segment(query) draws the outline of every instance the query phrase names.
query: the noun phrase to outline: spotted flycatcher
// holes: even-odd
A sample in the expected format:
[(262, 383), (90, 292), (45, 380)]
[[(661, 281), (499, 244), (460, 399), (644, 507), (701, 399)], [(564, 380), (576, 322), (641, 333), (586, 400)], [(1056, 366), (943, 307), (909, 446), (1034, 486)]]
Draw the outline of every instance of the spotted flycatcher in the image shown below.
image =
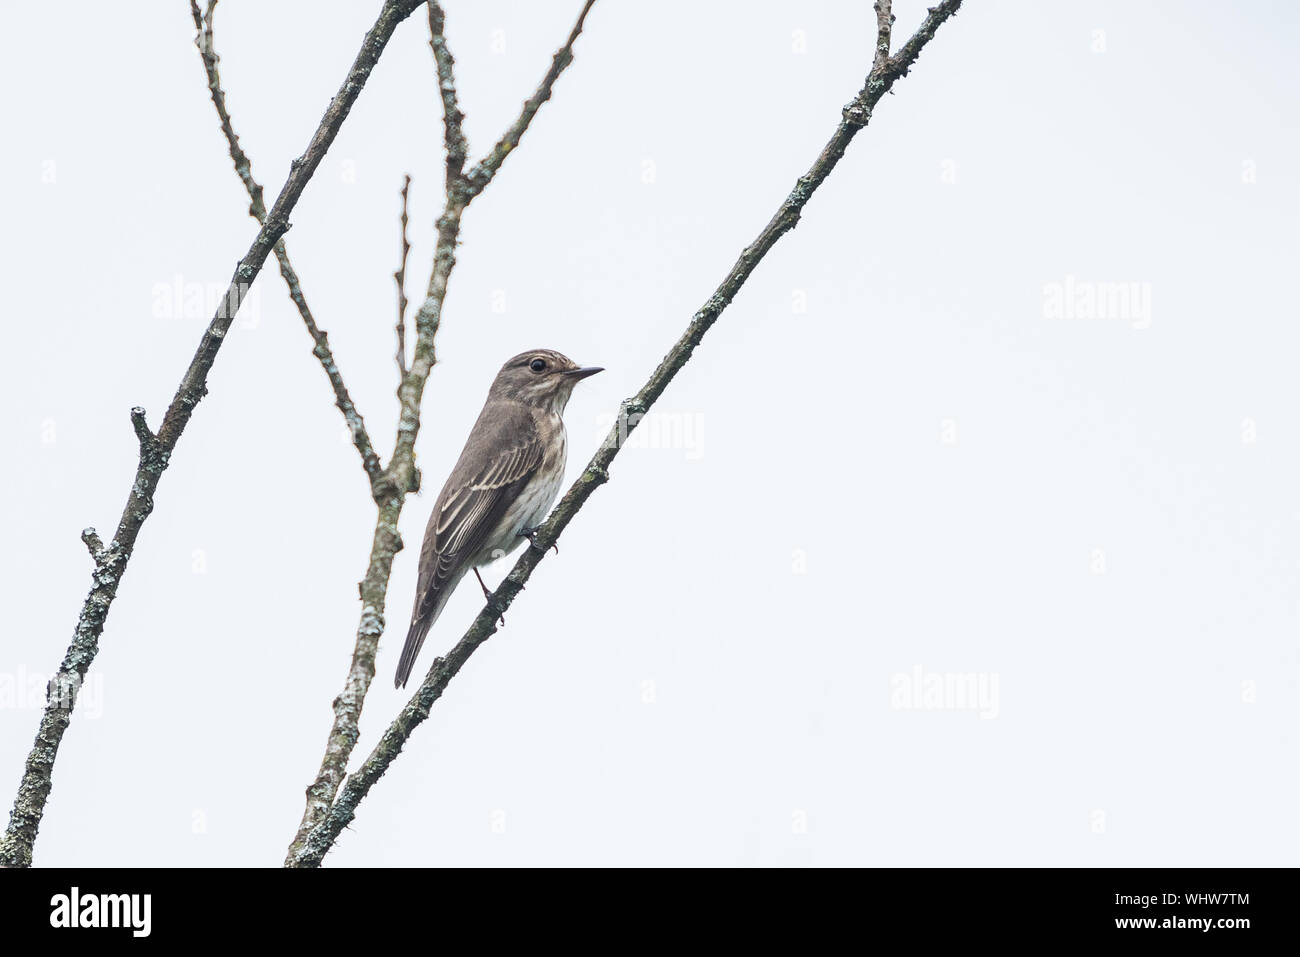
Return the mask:
[(541, 524), (558, 495), (566, 463), (566, 434), (561, 415), (577, 382), (602, 370), (598, 367), (580, 367), (559, 352), (536, 350), (517, 355), (502, 366), (456, 465), (437, 498), (427, 526), (421, 552), (412, 619), (395, 677), (395, 687), (404, 688), (426, 636), (464, 574), (511, 552)]

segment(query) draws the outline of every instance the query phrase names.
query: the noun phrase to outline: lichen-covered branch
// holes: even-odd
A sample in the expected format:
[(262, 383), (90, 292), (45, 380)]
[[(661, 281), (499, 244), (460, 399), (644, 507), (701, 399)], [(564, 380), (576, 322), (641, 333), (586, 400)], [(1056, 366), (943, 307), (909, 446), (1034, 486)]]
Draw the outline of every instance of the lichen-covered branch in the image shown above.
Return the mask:
[(892, 0), (876, 0), (874, 7), (877, 18), (877, 38), (872, 70), (877, 73), (883, 70), (891, 51), (891, 45), (892, 25), (895, 19), (892, 13)]
[[(132, 410), (132, 420), (141, 445), (137, 468), (116, 533), (109, 545), (96, 550), (91, 589), (84, 602), (70, 646), (47, 690), (47, 702), (18, 790), (4, 837), (0, 842), (0, 866), (29, 866), (37, 833), (52, 784), (52, 774), (61, 740), (68, 726), (77, 693), (98, 650), (99, 638), (141, 529), (153, 507), (153, 498), (174, 448), (206, 390), (207, 377), (242, 300), (289, 224), (288, 217), (340, 129), (398, 24), (416, 8), (422, 0), (387, 0), (303, 154), (292, 162), (291, 172), (249, 249), (237, 265), (226, 294), (207, 328), (156, 433), (149, 433), (142, 410)], [(90, 528), (82, 536), (93, 547), (98, 538)]]
[(803, 176), (756, 239), (746, 247), (726, 277), (691, 320), (687, 328), (638, 393), (622, 403), (616, 423), (577, 481), (572, 485), (460, 641), (445, 656), (435, 659), (421, 685), (391, 724), (360, 768), (348, 777), (332, 807), (287, 863), (295, 866), (318, 866), (341, 832), (354, 819), (357, 807), (402, 749), (414, 729), (427, 718), (434, 703), (476, 649), (497, 630), (498, 615), (511, 604), (553, 544), (595, 490), (609, 479), (608, 467), (648, 409), (657, 400), (769, 250), (795, 225), (811, 195), (833, 170), (853, 137), (868, 121), (878, 101), (908, 69), (939, 26), (956, 12), (962, 0), (944, 0), (931, 9), (918, 31), (896, 56), (875, 59), (863, 89), (843, 110), (840, 124), (807, 173)]
[[(891, 56), (883, 71), (891, 74), (890, 85), (898, 78), (907, 76), (911, 67), (926, 44), (932, 40), (937, 30), (945, 21), (953, 16), (961, 5), (961, 0), (944, 0), (934, 7), (928, 8), (927, 16), (917, 30), (896, 53)], [(863, 96), (868, 91), (864, 90), (859, 96)]]
[(430, 44), (435, 60), (435, 65), (443, 107), (444, 138), (446, 151), (446, 189), (451, 190), (461, 178), (469, 147), (463, 131), (464, 114), (459, 108), (454, 73), (454, 60), (445, 38), (445, 15), (440, 4), (430, 2), (427, 9), (430, 31)]
[(378, 499), (379, 511), (366, 574), (359, 586), (363, 608), (345, 688), (333, 701), (334, 718), (319, 772), (306, 792), (306, 808), (287, 855), (285, 866), (296, 866), (304, 856), (306, 842), (330, 812), (359, 734), (358, 722), (375, 670), (374, 661), (385, 625), (386, 597), (394, 555), (403, 547), (397, 527), (406, 494), (418, 490), (420, 479), (415, 465), (414, 448), (420, 425), (422, 398), (429, 374), (436, 362), (435, 342), (449, 281), (455, 262), (462, 213), (492, 180), (507, 152), (520, 141), (562, 71), (573, 61), (573, 48), (594, 0), (587, 0), (565, 45), (557, 53), (537, 92), (497, 147), (467, 175), (462, 173), (467, 146), (462, 130), (463, 115), (457, 103), (453, 61), (445, 36), (445, 16), (438, 0), (428, 0), (431, 43), (443, 106), (444, 137), (448, 154), (445, 199), (442, 214), (438, 217), (436, 246), (426, 295), (415, 315), (416, 339), (409, 368), (402, 375), (398, 390), (400, 409), (394, 452), (385, 471), (388, 494)]
[[(282, 238), (275, 245), (274, 252), (291, 299), (295, 305), (314, 344), (313, 352), (324, 369), (363, 465), (376, 493), (382, 468), (364, 423), (351, 398), (328, 343), (328, 333), (318, 327), (302, 292), (299, 278), (289, 259), (285, 243)], [(213, 21), (217, 0), (208, 0), (205, 12), (201, 13), (197, 0), (191, 0), (191, 11), (196, 29), (195, 43), (200, 52), (207, 77), (210, 94), (237, 173), (250, 197), (249, 214), (262, 224), (267, 217), (262, 188), (251, 173), (251, 162), (241, 146), (228, 111), (219, 75), (219, 57), (215, 49)]]

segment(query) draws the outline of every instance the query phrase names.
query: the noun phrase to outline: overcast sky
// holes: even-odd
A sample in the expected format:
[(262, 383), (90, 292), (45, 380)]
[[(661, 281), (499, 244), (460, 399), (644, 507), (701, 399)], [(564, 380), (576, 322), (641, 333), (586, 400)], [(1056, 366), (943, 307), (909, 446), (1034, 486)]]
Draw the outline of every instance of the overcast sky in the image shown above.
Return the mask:
[[(706, 339), (492, 637), (457, 677), (326, 861), (344, 865), (1275, 865), (1296, 863), (1300, 507), (1296, 404), (1300, 10), (1269, 2), (972, 2), (937, 37)], [(351, 656), (375, 508), (307, 336), (272, 267), (239, 317), (161, 485), (62, 749), (34, 860), (39, 865), (278, 865), (295, 830)], [(594, 451), (621, 399), (633, 394), (816, 156), (865, 76), (875, 35), (871, 2), (599, 3), (552, 100), (465, 220), (417, 445), (425, 492), (407, 503), (382, 644), (354, 767), (409, 695), (392, 690), (427, 514), (502, 360), (544, 346), (609, 370), (579, 386), (567, 412), (571, 478)], [(156, 426), (254, 226), (211, 107), (185, 4), (12, 4), (5, 10), (2, 276), (9, 300), (0, 368), (10, 459), (2, 475), (0, 581), (9, 620), (0, 654), (0, 801), (8, 808), (40, 715), (41, 687), (66, 650), (91, 573), (80, 529), (113, 533), (137, 456), (127, 410), (142, 404)], [(372, 435), (387, 455), (396, 423), (393, 323), (399, 186), (411, 173), (412, 297), (427, 283), (444, 156), (424, 11), (401, 26), (293, 216), (288, 249)], [(258, 178), (274, 196), (345, 74), (380, 4), (223, 1), (216, 34), (229, 105)], [(446, 2), (471, 152), (487, 150), (535, 87), (581, 3)], [(457, 592), (428, 639), (416, 674), (456, 641), (483, 602), (472, 582)], [(911, 35), (926, 3), (899, 0), (897, 37)]]

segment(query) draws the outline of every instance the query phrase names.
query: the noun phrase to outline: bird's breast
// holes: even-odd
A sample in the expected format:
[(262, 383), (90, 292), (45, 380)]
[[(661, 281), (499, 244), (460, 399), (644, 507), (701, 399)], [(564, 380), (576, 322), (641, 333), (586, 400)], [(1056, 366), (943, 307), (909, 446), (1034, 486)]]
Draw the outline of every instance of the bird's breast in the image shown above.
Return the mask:
[(556, 414), (553, 422), (547, 423), (553, 428), (539, 467), (530, 480), (507, 508), (494, 534), (490, 536), (475, 564), (484, 564), (513, 551), (525, 540), (520, 534), (523, 530), (533, 528), (543, 522), (557, 498), (563, 481), (567, 457), (567, 437), (562, 423)]

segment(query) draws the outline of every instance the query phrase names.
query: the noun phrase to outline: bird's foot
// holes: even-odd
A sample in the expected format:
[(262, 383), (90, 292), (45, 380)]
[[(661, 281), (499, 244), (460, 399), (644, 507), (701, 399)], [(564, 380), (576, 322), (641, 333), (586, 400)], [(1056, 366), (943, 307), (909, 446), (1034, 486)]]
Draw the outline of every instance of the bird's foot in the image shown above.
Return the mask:
[[(532, 528), (526, 528), (520, 531), (519, 535), (528, 539), (532, 547), (537, 548), (536, 536), (540, 525)], [(558, 553), (558, 543), (552, 543), (552, 548), (557, 555)]]
[(487, 605), (497, 614), (501, 626), (505, 627), (505, 622), (503, 610), (499, 607), (493, 594), (487, 587), (483, 581), (476, 567), (473, 570), (483, 592)]

